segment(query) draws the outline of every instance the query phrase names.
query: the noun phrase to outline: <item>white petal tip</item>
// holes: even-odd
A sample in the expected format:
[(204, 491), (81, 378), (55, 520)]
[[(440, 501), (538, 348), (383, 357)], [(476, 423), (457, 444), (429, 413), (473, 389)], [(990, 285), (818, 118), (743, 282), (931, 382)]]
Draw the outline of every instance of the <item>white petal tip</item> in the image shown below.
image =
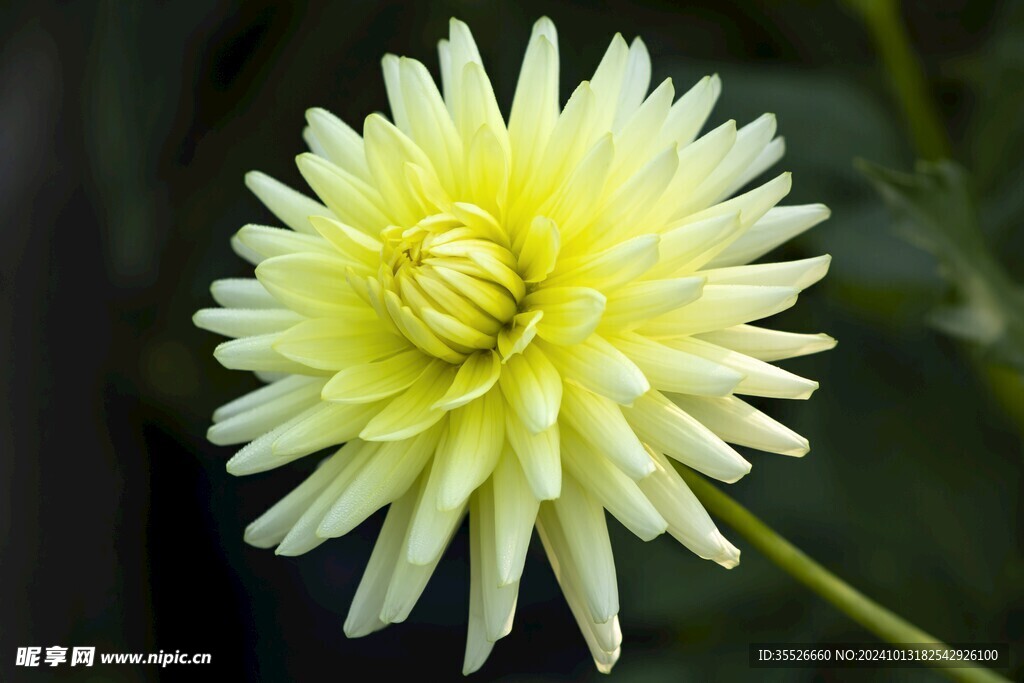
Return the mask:
[(739, 565), (740, 561), (740, 550), (728, 541), (721, 533), (716, 530), (717, 538), (720, 550), (714, 557), (708, 558), (715, 562), (724, 568), (731, 569)]

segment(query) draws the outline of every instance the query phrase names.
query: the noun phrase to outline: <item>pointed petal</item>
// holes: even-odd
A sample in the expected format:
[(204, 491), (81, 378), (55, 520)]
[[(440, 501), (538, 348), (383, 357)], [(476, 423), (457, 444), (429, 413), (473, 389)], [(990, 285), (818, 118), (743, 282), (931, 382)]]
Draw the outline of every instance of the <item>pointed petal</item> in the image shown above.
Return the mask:
[(679, 408), (658, 392), (652, 391), (637, 401), (633, 408), (622, 408), (626, 418), (637, 434), (651, 449), (661, 452), (710, 476), (729, 483), (735, 482), (751, 470), (750, 464), (705, 426)]
[(644, 541), (651, 540), (667, 530), (667, 523), (633, 480), (626, 475), (607, 458), (598, 453), (571, 428), (562, 428), (562, 449), (566, 470), (592, 495), (627, 528)]
[(248, 189), (287, 226), (298, 232), (313, 234), (313, 229), (308, 220), (310, 215), (332, 215), (328, 208), (265, 174), (254, 171), (246, 174), (245, 183)]
[[(625, 419), (618, 405), (608, 399), (568, 384), (564, 391), (562, 413), (565, 425), (570, 426), (579, 434), (585, 435), (584, 439), (591, 449), (605, 456), (629, 477), (639, 480), (654, 470), (648, 455)], [(567, 437), (563, 434), (563, 445)]]
[(712, 343), (760, 360), (769, 362), (821, 352), (833, 348), (837, 343), (835, 339), (826, 334), (800, 334), (767, 329), (749, 325), (740, 325), (702, 334), (699, 338)]
[(681, 543), (701, 558), (712, 560), (726, 568), (733, 568), (739, 563), (740, 551), (723, 536), (700, 503), (670, 463), (659, 453), (651, 451), (657, 469), (651, 476), (639, 482), (639, 486), (667, 521), (669, 533)]
[(510, 357), (506, 362), (499, 378), (499, 384), (501, 391), (509, 405), (531, 432), (535, 433), (543, 431), (556, 422), (558, 416), (562, 390), (561, 377), (546, 355), (534, 344), (527, 347), (522, 353)]
[(528, 480), (511, 447), (507, 445), (492, 475), (494, 504), (495, 546), (498, 585), (502, 586), (518, 582), (522, 573), (540, 502), (531, 491)]
[(509, 411), (506, 414), (506, 434), (510, 445), (517, 457), (533, 493), (538, 500), (551, 500), (557, 498), (561, 489), (561, 470), (559, 429), (557, 422), (544, 431), (534, 434), (513, 412)]
[(434, 425), (445, 416), (446, 411), (433, 406), (445, 393), (450, 386), (455, 374), (454, 368), (440, 360), (435, 360), (427, 368), (416, 383), (389, 403), (365, 428), (360, 434), (361, 439), (373, 441), (392, 441), (410, 438)]
[(636, 365), (605, 339), (595, 334), (582, 343), (571, 347), (561, 347), (541, 342), (545, 352), (557, 368), (557, 373), (566, 379), (595, 393), (627, 406), (650, 388), (648, 381)]

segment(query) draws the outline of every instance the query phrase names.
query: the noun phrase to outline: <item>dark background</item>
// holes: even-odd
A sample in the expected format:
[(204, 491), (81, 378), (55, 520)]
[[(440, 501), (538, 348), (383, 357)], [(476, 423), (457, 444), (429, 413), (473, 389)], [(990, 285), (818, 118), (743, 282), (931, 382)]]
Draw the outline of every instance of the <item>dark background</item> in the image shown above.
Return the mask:
[[(316, 7), (259, 0), (243, 4), (184, 2), (4, 3), (0, 11), (0, 379), (0, 680), (140, 681), (218, 676), (220, 680), (359, 680), (360, 669), (391, 678), (425, 674), (432, 680), (459, 680), (468, 600), (467, 546), (461, 531), (408, 622), (356, 642), (344, 639), (342, 623), (382, 516), (298, 559), (244, 546), (243, 526), (305, 477), (313, 460), (241, 480), (222, 467), (233, 449), (213, 447), (203, 438), (213, 409), (257, 384), (251, 376), (222, 369), (210, 355), (218, 339), (191, 326), (192, 311), (211, 304), (209, 281), (252, 272), (229, 248), (229, 236), (245, 223), (272, 219), (242, 185), (243, 173), (258, 168), (297, 186), (304, 109), (323, 105), (358, 128), (365, 114), (387, 108), (378, 60), (389, 50), (421, 59), (436, 73), (436, 46), (453, 14), (470, 23), (506, 112), (532, 21), (547, 13), (559, 29), (565, 93), (591, 74), (614, 31), (643, 36), (653, 56), (655, 82), (672, 75), (678, 94), (705, 73), (720, 72), (725, 88), (712, 122), (776, 112), (789, 149), (780, 168), (795, 172), (790, 203), (825, 201), (834, 218), (779, 251), (779, 259), (832, 253), (833, 272), (772, 326), (828, 333), (841, 340), (834, 352), (786, 363), (786, 368), (822, 381), (811, 402), (767, 402), (769, 412), (809, 438), (814, 448), (803, 461), (754, 452), (754, 472), (728, 492), (839, 575), (926, 630), (951, 642), (1010, 642), (1017, 680), (1024, 655), (1024, 568), (1020, 501), (1024, 420), (1020, 377), (1004, 376), (1002, 400), (971, 350), (928, 329), (922, 317), (944, 290), (931, 258), (895, 238), (882, 203), (852, 167), (855, 156), (908, 169), (914, 154), (868, 34), (853, 10), (830, 3), (345, 2)], [(751, 670), (746, 665), (750, 642), (872, 641), (871, 637), (724, 530), (743, 551), (743, 563), (731, 573), (698, 559), (666, 537), (644, 545), (613, 522), (625, 641), (615, 680), (929, 680), (929, 671)], [(973, 167), (986, 211), (985, 230), (1012, 273), (1024, 250), (1021, 133), (1024, 15), (1009, 3), (920, 1), (901, 10), (961, 162)], [(515, 626), (474, 680), (592, 680), (598, 677), (538, 544), (528, 561)], [(212, 667), (14, 669), (15, 649), (27, 645), (91, 645), (104, 652), (210, 652)]]

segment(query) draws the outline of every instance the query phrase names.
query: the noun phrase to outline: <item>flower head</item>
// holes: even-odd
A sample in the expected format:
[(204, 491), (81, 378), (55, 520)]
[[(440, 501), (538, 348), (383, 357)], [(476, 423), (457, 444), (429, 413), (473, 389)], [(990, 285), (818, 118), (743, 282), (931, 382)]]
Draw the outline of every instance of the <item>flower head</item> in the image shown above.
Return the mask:
[(807, 398), (818, 385), (768, 363), (832, 347), (831, 337), (773, 331), (748, 324), (792, 306), (799, 292), (825, 275), (829, 257), (744, 266), (829, 215), (822, 205), (775, 207), (791, 187), (788, 173), (732, 197), (783, 154), (769, 114), (738, 130), (731, 121), (697, 137), (719, 93), (718, 77), (706, 77), (677, 99), (670, 79), (649, 93), (650, 65), (644, 44), (615, 37), (592, 78), (559, 107), (556, 27), (543, 18), (533, 28), (507, 126), (467, 26), (453, 19), (449, 39), (440, 43), (443, 96), (419, 61), (387, 55), (382, 65), (394, 122), (371, 114), (359, 134), (324, 110), (310, 110), (306, 138), (312, 151), (298, 157), (299, 169), (320, 202), (255, 172), (246, 183), (289, 229), (247, 225), (234, 238), (235, 251), (256, 265), (256, 279), (219, 280), (211, 288), (220, 307), (197, 312), (196, 325), (235, 338), (217, 347), (214, 355), (227, 368), (255, 371), (268, 385), (217, 409), (208, 437), (216, 444), (246, 444), (227, 464), (233, 474), (261, 472), (342, 443), (307, 480), (249, 526), (245, 538), (251, 544), (294, 556), (351, 530), (379, 508), (391, 507), (344, 626), (353, 638), (406, 618), (465, 514), (469, 511), (471, 576), (466, 672), (480, 668), (496, 640), (509, 633), (529, 540), (535, 527), (599, 669), (609, 671), (621, 651), (616, 580), (605, 510), (645, 541), (667, 531), (696, 554), (731, 568), (740, 554), (720, 533), (668, 459), (725, 482), (736, 481), (751, 467), (728, 443), (797, 457), (808, 451), (807, 441), (738, 397)]

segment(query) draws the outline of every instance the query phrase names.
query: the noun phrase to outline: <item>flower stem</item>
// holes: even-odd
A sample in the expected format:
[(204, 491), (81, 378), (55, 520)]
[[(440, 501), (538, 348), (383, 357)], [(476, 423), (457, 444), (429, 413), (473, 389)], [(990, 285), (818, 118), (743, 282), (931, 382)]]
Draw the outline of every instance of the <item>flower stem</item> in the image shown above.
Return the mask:
[[(676, 467), (688, 485), (708, 511), (727, 523), (770, 560), (812, 590), (827, 600), (855, 621), (885, 641), (896, 644), (927, 644), (931, 647), (948, 648), (945, 644), (862, 594), (823, 567), (774, 531), (737, 502), (688, 467)], [(990, 669), (979, 666), (953, 668), (936, 663), (936, 668), (952, 680), (970, 682), (1002, 682), (1007, 680)]]
[(928, 160), (936, 160), (950, 157), (950, 147), (948, 138), (928, 89), (921, 64), (911, 48), (906, 29), (899, 14), (898, 3), (894, 0), (846, 0), (848, 4), (860, 13), (876, 45), (886, 70), (892, 81), (892, 86), (911, 133), (918, 156)]

